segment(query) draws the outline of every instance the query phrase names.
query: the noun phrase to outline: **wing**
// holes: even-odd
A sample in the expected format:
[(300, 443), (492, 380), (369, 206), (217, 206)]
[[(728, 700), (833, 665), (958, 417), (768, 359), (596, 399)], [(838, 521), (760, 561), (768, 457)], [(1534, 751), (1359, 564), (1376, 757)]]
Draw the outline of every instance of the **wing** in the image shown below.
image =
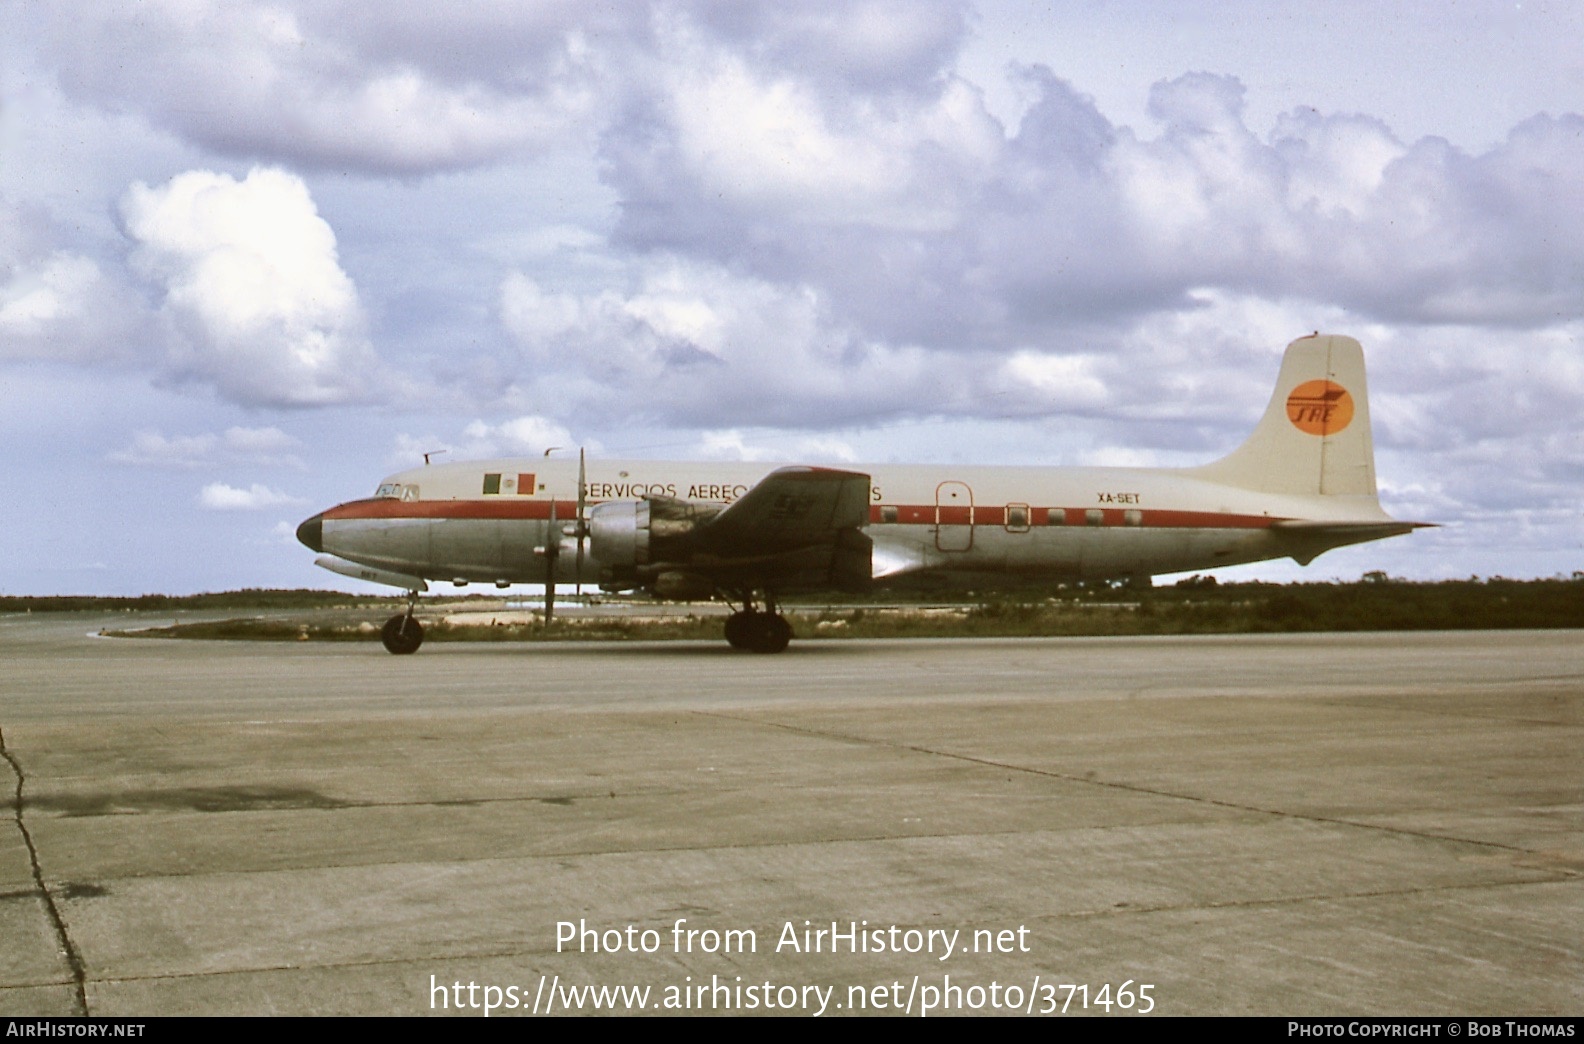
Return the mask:
[(867, 474), (813, 467), (784, 467), (771, 473), (735, 502), (693, 531), (689, 542), (694, 555), (692, 567), (724, 584), (748, 584), (786, 588), (831, 586), (845, 588), (867, 586), (871, 575), (871, 540), (860, 531), (868, 523), (871, 479)]
[(871, 480), (866, 474), (810, 467), (784, 467), (773, 472), (698, 530), (699, 549), (723, 553), (765, 554), (829, 542), (841, 530), (860, 528), (867, 524)]

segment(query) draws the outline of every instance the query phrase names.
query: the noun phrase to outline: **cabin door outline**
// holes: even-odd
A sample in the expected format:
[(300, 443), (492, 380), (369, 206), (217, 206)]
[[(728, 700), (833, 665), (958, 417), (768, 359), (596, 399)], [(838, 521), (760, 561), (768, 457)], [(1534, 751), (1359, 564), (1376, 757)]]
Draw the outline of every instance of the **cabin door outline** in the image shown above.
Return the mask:
[(974, 539), (974, 506), (972, 490), (965, 482), (949, 480), (938, 484), (936, 491), (935, 523), (935, 541), (938, 552), (959, 553), (972, 550)]

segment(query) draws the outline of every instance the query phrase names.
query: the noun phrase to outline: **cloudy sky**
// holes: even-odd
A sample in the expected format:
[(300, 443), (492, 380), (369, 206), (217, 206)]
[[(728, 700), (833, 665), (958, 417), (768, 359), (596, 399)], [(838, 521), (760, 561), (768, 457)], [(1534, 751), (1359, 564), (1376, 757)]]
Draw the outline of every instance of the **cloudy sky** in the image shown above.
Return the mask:
[(1439, 522), (1442, 529), (1231, 576), (1548, 576), (1584, 568), (1584, 50), (1584, 7), (1572, 2), (1035, 2), (684, 0), (646, 4), (540, 0), (394, 5), (328, 0), (12, 0), (0, 7), (0, 435), (4, 440), (0, 593), (178, 593), (246, 586), (341, 586), (290, 538), (297, 521), (442, 448), (450, 459), (584, 445), (595, 455), (672, 459), (1166, 465), (1203, 463), (1237, 444), (1263, 409), (1283, 345), (1312, 329), (1355, 335), (1367, 350), (1383, 502), (1398, 517)]

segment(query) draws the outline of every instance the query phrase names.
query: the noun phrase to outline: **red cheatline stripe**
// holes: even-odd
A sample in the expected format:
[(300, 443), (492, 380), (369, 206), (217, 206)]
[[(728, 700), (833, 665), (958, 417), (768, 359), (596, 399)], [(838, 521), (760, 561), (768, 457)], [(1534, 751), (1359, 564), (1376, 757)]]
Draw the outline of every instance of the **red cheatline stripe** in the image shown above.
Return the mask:
[[(551, 500), (503, 497), (499, 499), (404, 501), (386, 498), (352, 501), (324, 511), (323, 520), (386, 519), (534, 520), (549, 520)], [(1224, 529), (1229, 528), (1269, 528), (1277, 519), (1267, 516), (1161, 509), (1118, 508), (1065, 508), (1065, 519), (1054, 526), (1090, 527), (1087, 511), (1100, 510), (1103, 527), (1127, 527), (1127, 512), (1138, 511), (1142, 528)], [(930, 505), (871, 505), (869, 519), (872, 524), (884, 524), (883, 512), (895, 507), (897, 524), (934, 525), (938, 521), (950, 525), (1006, 526), (1006, 507), (979, 506), (974, 508)], [(1028, 529), (1048, 528), (1050, 508), (1026, 508)], [(570, 521), (576, 517), (576, 501), (556, 500), (556, 519)]]
[[(379, 498), (344, 503), (322, 513), (324, 520), (374, 519), (475, 519), (549, 520), (551, 500), (545, 499), (430, 500), (404, 501), (388, 498)], [(556, 500), (556, 518), (571, 521), (576, 517), (576, 502)]]
[[(1100, 526), (1126, 526), (1128, 512), (1139, 512), (1139, 526), (1151, 528), (1268, 528), (1276, 519), (1266, 516), (1159, 509), (1121, 508), (1066, 508), (1063, 520), (1051, 524), (1050, 512), (1061, 509), (1017, 506), (1026, 512), (1026, 521), (1016, 527), (1036, 529), (1051, 526), (1091, 526), (1087, 512), (1097, 509), (1101, 514)], [(941, 524), (999, 526), (1007, 526), (1007, 508), (998, 506), (955, 507), (943, 506), (938, 509)], [(936, 524), (937, 508), (933, 505), (896, 505), (898, 524)], [(883, 523), (883, 511), (892, 505), (870, 507), (870, 523)]]

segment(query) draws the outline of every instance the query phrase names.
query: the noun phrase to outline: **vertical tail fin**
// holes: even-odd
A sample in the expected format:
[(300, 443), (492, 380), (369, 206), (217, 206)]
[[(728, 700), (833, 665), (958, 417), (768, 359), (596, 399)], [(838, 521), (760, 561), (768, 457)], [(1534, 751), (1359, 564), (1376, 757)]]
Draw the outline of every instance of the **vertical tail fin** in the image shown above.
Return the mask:
[(1262, 492), (1305, 495), (1377, 495), (1374, 460), (1362, 347), (1351, 337), (1318, 334), (1293, 341), (1286, 350), (1272, 398), (1255, 430), (1243, 444), (1220, 460), (1189, 471), (1205, 480)]

